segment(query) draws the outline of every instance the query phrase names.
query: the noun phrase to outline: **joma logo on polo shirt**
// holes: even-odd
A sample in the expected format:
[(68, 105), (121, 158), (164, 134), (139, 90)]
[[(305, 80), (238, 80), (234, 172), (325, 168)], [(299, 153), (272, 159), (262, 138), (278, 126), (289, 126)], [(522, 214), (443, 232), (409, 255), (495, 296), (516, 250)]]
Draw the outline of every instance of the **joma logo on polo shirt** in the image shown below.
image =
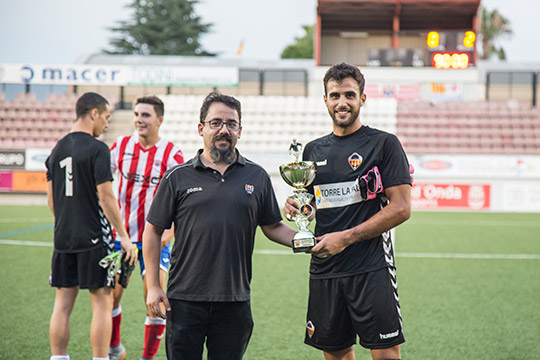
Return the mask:
[(195, 192), (199, 192), (203, 190), (203, 188), (201, 187), (191, 187), (186, 190), (186, 193), (189, 194)]

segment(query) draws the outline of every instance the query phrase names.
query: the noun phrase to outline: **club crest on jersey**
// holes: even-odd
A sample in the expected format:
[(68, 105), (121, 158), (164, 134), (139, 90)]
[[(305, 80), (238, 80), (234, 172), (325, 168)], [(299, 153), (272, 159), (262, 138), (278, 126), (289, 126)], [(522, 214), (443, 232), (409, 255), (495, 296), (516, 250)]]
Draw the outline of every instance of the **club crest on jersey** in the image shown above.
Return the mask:
[(349, 164), (353, 170), (354, 171), (356, 171), (358, 167), (359, 167), (363, 160), (362, 156), (355, 152), (356, 153), (351, 154), (348, 159)]
[(251, 195), (253, 193), (254, 189), (254, 185), (248, 184), (245, 185), (245, 190), (247, 193)]
[(308, 336), (311, 338), (314, 333), (315, 329), (315, 327), (311, 321), (312, 320), (309, 320), (306, 325), (307, 333), (308, 331)]
[(161, 160), (157, 160), (154, 162), (154, 166), (156, 167), (160, 167), (161, 165)]

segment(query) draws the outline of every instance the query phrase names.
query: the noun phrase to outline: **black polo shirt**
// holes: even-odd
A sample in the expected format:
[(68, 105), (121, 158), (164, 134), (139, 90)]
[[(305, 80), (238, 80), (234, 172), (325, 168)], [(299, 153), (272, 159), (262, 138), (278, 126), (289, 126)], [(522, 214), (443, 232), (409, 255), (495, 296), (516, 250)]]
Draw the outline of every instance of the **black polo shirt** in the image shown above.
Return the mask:
[(246, 301), (250, 299), (250, 282), (252, 275), (252, 257), (256, 227), (260, 225), (270, 225), (281, 221), (281, 214), (269, 176), (263, 168), (238, 154), (236, 162), (230, 165), (223, 176), (218, 171), (204, 166), (200, 159), (201, 149), (195, 158), (168, 171), (161, 181), (147, 217), (148, 222), (160, 228), (169, 228), (174, 222), (175, 232), (175, 240), (172, 251), (167, 293), (169, 298), (192, 301)]

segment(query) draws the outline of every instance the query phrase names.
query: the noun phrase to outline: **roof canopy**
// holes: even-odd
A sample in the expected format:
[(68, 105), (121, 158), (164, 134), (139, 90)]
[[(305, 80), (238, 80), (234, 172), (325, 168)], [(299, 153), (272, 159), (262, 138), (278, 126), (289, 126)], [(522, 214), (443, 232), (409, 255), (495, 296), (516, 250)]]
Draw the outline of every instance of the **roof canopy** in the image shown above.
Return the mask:
[(321, 21), (321, 33), (342, 32), (389, 32), (393, 31), (395, 18), (399, 23), (399, 31), (446, 30), (458, 30), (475, 29), (474, 19), (480, 5), (480, 0), (341, 0), (318, 0), (318, 7), (317, 11)]

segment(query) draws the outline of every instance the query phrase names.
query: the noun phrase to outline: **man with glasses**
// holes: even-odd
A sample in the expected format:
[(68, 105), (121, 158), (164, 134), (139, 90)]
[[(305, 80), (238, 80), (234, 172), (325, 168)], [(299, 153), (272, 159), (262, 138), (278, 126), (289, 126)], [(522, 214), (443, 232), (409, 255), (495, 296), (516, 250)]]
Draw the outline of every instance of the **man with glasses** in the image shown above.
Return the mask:
[[(203, 137), (204, 146), (193, 159), (168, 171), (160, 184), (148, 215), (143, 238), (144, 261), (147, 265), (148, 312), (167, 319), (166, 332), (166, 351), (169, 360), (190, 359), (201, 359), (205, 340), (209, 358), (230, 359), (241, 359), (246, 349), (252, 332), (253, 324), (250, 306), (250, 288), (252, 256), (256, 229), (259, 225), (264, 233), (270, 240), (290, 247), (295, 231), (281, 222), (281, 216), (269, 175), (258, 165), (243, 157), (235, 147), (242, 132), (240, 102), (232, 97), (213, 92), (205, 98), (200, 112), (199, 135)], [(167, 296), (159, 285), (159, 252), (161, 234), (173, 224), (175, 231), (175, 242), (173, 246), (167, 292)]]

